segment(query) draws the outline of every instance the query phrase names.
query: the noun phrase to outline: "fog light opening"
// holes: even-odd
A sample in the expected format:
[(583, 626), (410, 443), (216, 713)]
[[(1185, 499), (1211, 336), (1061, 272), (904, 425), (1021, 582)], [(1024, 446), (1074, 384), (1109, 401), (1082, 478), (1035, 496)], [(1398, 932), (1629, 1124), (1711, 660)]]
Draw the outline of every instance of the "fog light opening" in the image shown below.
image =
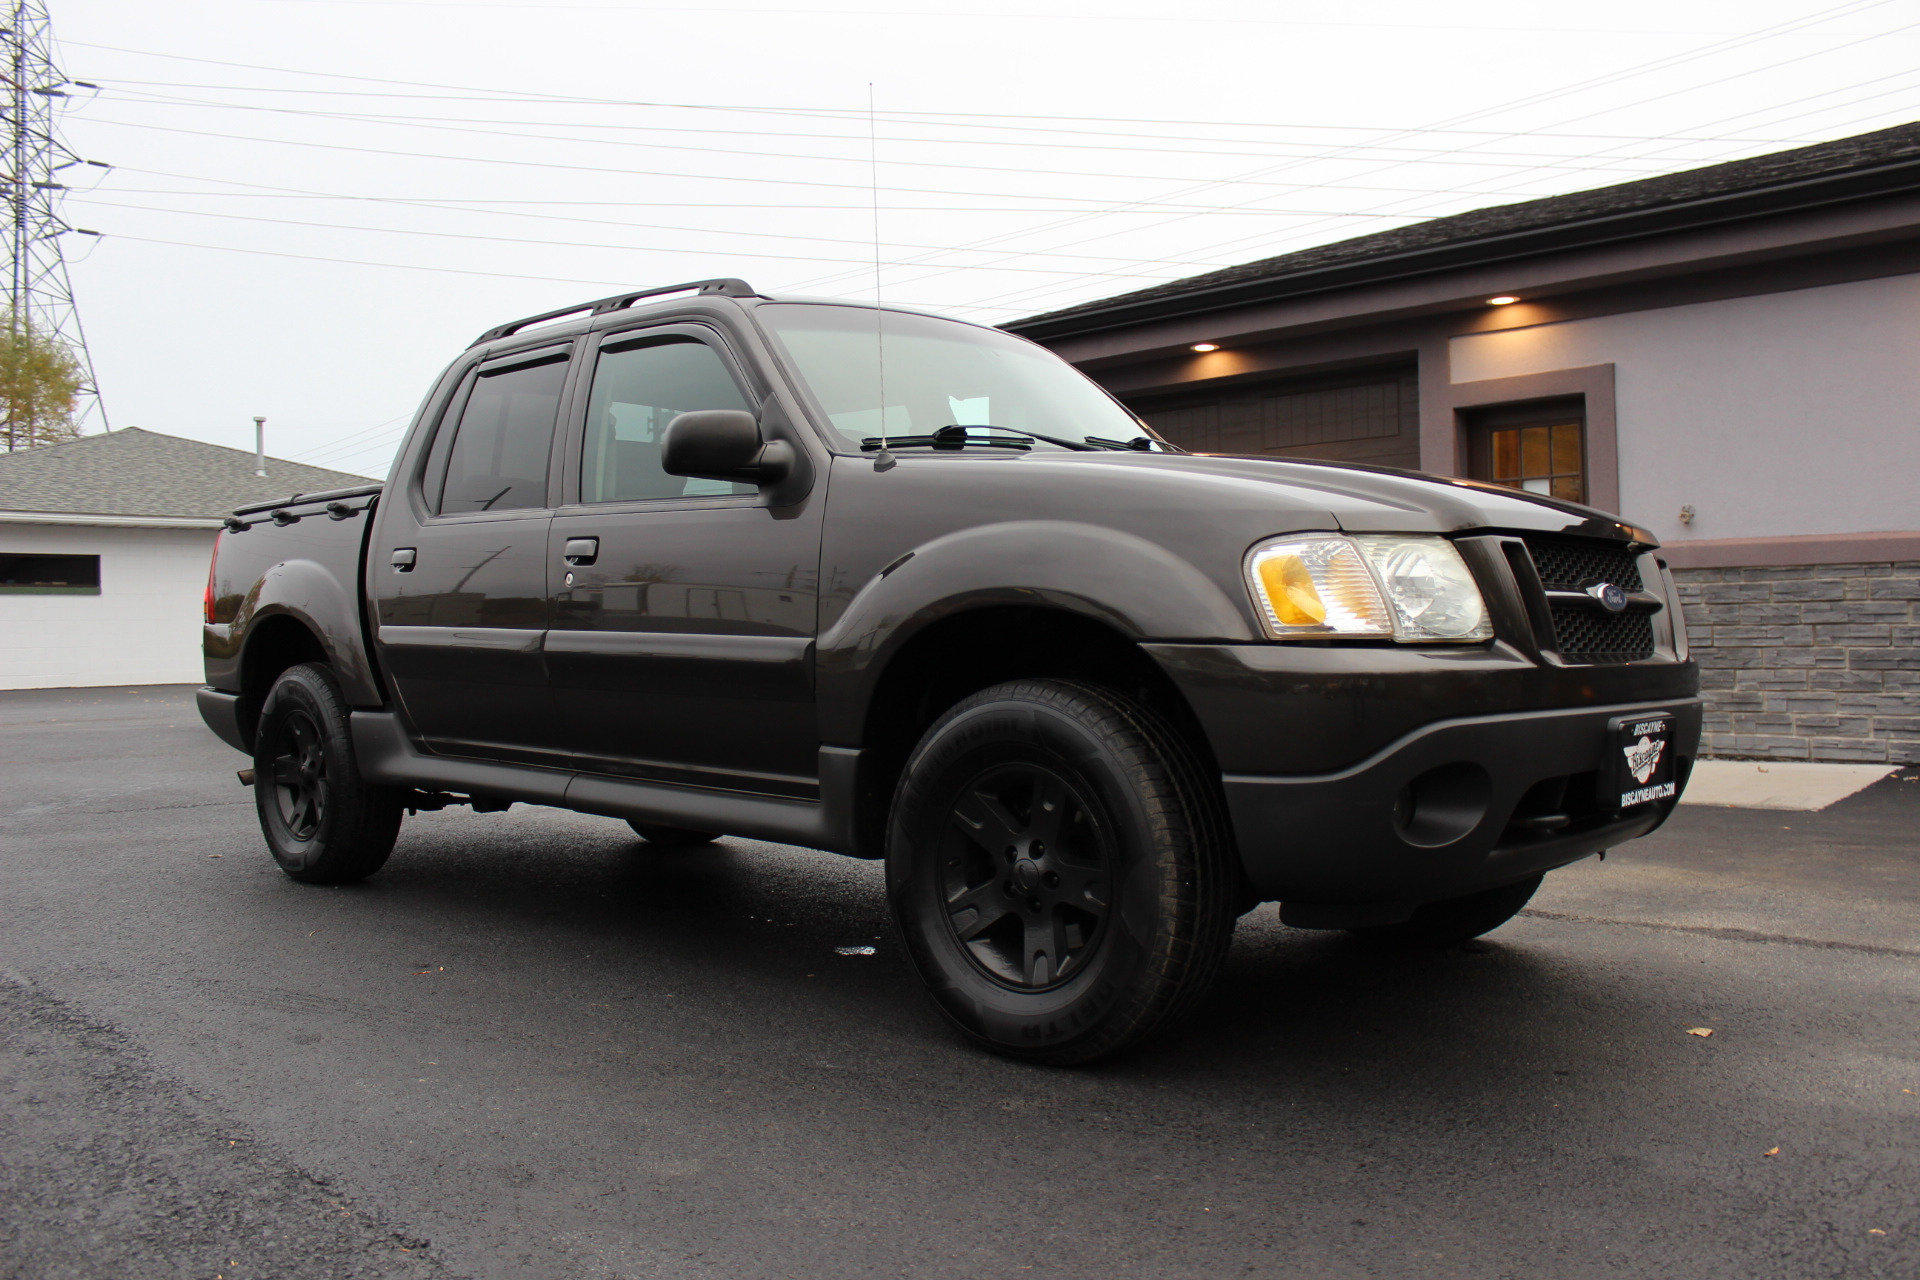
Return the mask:
[(1404, 841), (1427, 849), (1451, 844), (1473, 831), (1486, 816), (1491, 797), (1491, 778), (1485, 769), (1473, 763), (1457, 762), (1425, 771), (1402, 788), (1392, 805), (1392, 820)]

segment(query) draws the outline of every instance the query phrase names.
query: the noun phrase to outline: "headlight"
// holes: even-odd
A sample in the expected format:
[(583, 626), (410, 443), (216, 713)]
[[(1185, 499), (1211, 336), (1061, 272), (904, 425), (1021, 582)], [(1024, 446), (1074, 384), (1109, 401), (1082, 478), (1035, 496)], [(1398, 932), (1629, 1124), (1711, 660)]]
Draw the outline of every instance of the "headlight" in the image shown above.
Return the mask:
[(1393, 621), (1372, 574), (1352, 541), (1339, 537), (1312, 537), (1275, 541), (1257, 546), (1248, 558), (1248, 573), (1256, 600), (1262, 604), (1269, 632), (1277, 637), (1340, 635), (1386, 637), (1393, 635)]
[(1282, 538), (1256, 546), (1247, 559), (1247, 577), (1269, 633), (1277, 639), (1320, 636), (1391, 637), (1402, 642), (1471, 642), (1491, 638), (1492, 628), (1478, 587), (1455, 547), (1444, 538), (1429, 536), (1362, 536), (1353, 538), (1324, 536)]
[(1482, 596), (1464, 560), (1451, 542), (1439, 537), (1390, 537), (1368, 536), (1354, 539), (1379, 579), (1394, 612), (1396, 638), (1403, 640), (1479, 641), (1491, 638), (1492, 630)]

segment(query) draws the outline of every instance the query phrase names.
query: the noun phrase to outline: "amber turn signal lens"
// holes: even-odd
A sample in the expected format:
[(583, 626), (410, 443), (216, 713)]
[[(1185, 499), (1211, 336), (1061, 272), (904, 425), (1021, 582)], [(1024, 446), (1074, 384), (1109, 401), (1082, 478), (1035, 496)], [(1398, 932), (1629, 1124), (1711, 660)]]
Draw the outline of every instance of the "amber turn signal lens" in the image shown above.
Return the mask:
[(1307, 565), (1300, 555), (1280, 555), (1261, 561), (1257, 570), (1278, 622), (1287, 626), (1314, 626), (1325, 622), (1327, 609), (1316, 588)]

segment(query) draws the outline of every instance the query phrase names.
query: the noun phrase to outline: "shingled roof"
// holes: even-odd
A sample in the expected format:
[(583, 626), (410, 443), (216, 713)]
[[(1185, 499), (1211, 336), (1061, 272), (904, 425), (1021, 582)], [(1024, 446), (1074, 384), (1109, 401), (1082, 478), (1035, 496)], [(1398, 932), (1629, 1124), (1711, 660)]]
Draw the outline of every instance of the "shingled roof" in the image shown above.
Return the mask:
[(1041, 339), (1412, 275), (1417, 275), (1803, 208), (1920, 189), (1920, 123), (1912, 123), (1835, 141), (1592, 190), (1466, 212), (1231, 267), (1007, 323), (1008, 330)]
[(241, 505), (284, 497), (296, 492), (319, 492), (371, 483), (368, 477), (269, 458), (264, 478), (255, 475), (256, 454), (130, 427), (69, 442), (0, 454), (0, 513), (19, 513), (216, 520)]

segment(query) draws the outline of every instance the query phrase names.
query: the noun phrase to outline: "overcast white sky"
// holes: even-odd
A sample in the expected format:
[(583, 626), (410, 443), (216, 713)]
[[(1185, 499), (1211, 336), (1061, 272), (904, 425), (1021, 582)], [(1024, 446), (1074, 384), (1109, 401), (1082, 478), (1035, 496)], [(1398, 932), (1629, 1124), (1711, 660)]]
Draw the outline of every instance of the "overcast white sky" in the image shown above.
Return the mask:
[(1920, 0), (1618, 0), (1605, 6), (1524, 0), (1159, 3), (1071, 0), (699, 4), (344, 0), (51, 0), (60, 65), (101, 92), (74, 98), (62, 128), (77, 152), (115, 167), (66, 199), (67, 220), (104, 238), (69, 237), (73, 279), (111, 421), (250, 449), (253, 414), (266, 414), (272, 454), (382, 476), (410, 414), (439, 369), (491, 324), (621, 289), (726, 274), (772, 292), (871, 297), (875, 288), (872, 188), (877, 173), (883, 296), (990, 323), (1451, 212), (1597, 186), (1870, 130), (1920, 117)]

